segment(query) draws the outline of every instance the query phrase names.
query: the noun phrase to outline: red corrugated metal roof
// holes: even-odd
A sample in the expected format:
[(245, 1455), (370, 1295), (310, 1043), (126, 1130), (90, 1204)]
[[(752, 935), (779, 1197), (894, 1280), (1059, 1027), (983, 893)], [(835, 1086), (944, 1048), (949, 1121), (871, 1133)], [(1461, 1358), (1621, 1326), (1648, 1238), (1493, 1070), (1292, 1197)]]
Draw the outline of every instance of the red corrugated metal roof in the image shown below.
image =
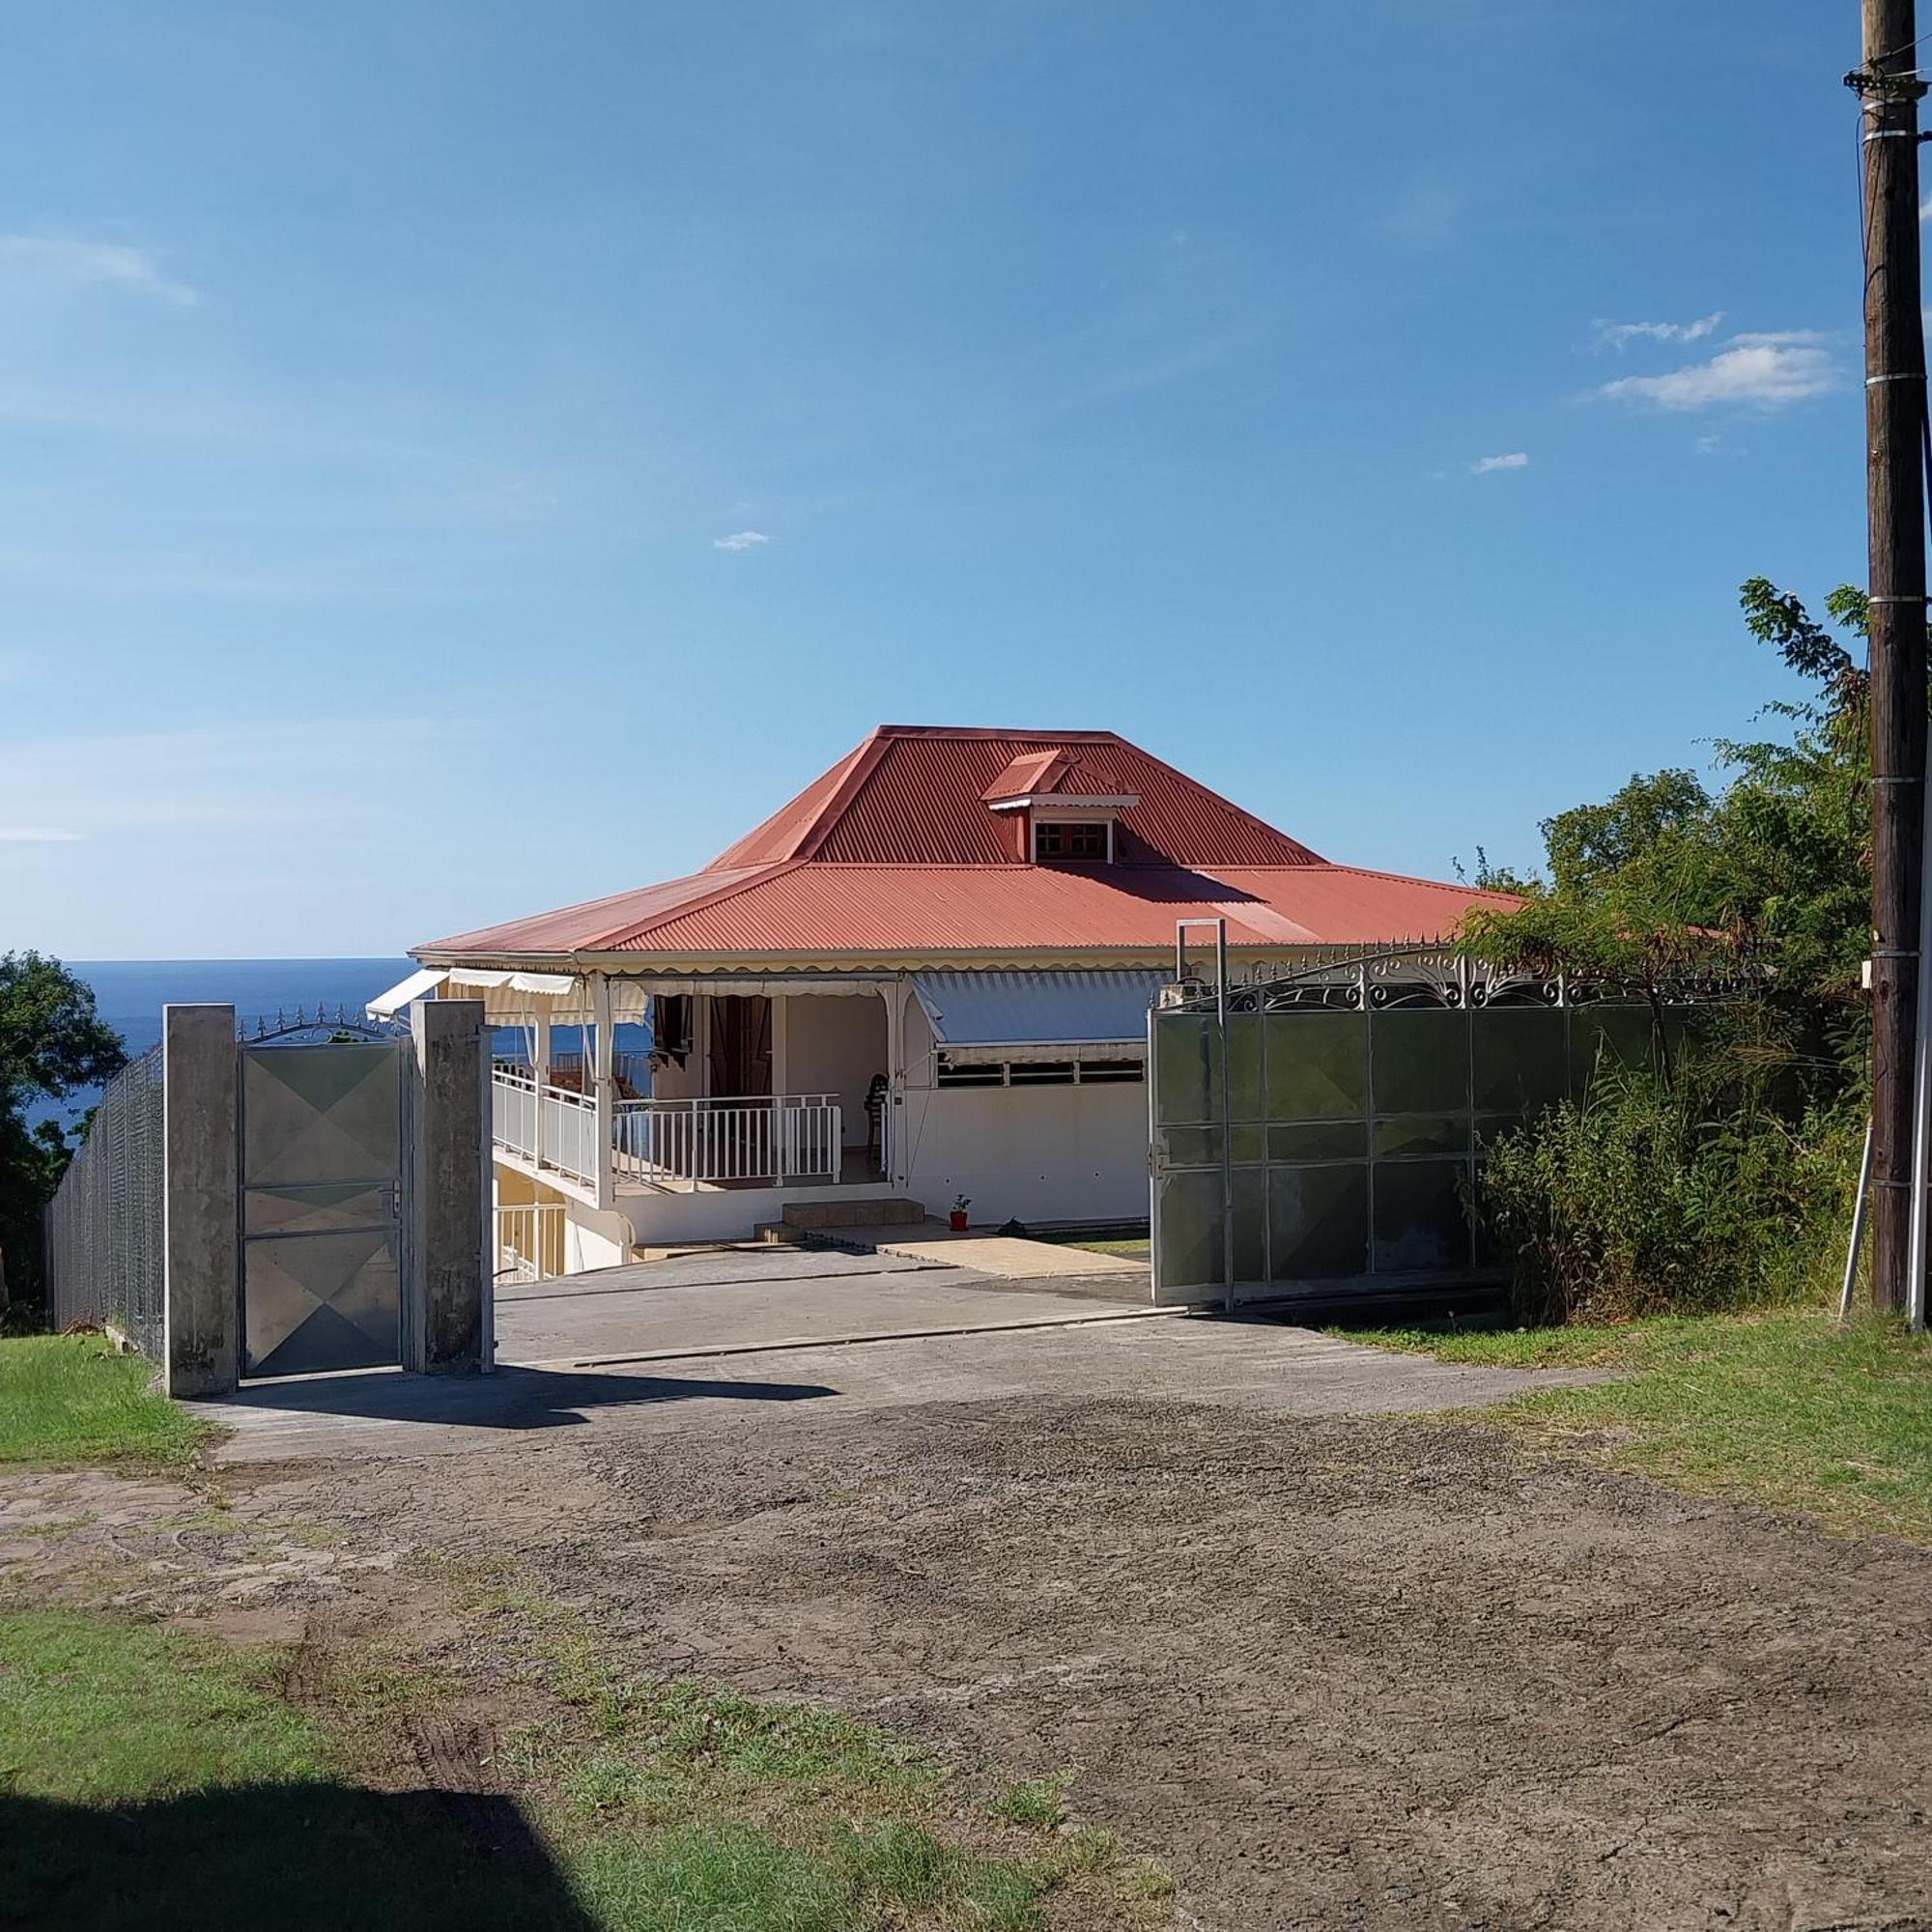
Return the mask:
[(1319, 863), (1317, 854), (1112, 732), (1047, 732), (921, 726), (881, 726), (851, 753), (713, 863), (720, 868), (800, 858), (848, 864), (1023, 864), (1009, 829), (986, 806), (987, 789), (1019, 760), (1063, 753), (1081, 770), (1081, 784), (1108, 794), (1137, 796), (1138, 804), (1121, 812), (1116, 838), (1117, 864), (1292, 865)]
[(781, 868), (756, 866), (714, 870), (482, 928), (429, 944), (417, 951), (486, 953), (553, 953), (606, 950), (623, 944), (663, 919), (692, 910)]
[(1071, 753), (1063, 749), (1018, 754), (1011, 758), (980, 795), (988, 803), (1026, 797), (1040, 790), (1050, 775), (1071, 763)]
[[(622, 952), (753, 954), (1158, 949), (1172, 944), (1177, 918), (1224, 916), (1235, 946), (1370, 943), (1447, 936), (1473, 904), (1514, 904), (1507, 896), (1330, 864), (1111, 732), (1045, 733), (884, 726), (699, 874), (444, 939), (416, 949), (432, 955), (539, 956)], [(1137, 795), (1140, 804), (1122, 812), (1114, 865), (1027, 865), (984, 798), (990, 785), (1011, 781), (1016, 768), (1026, 782), (1076, 773), (1084, 795)]]
[(772, 874), (710, 905), (668, 916), (620, 949), (695, 952), (762, 951), (909, 952), (1018, 949), (1135, 950), (1172, 946), (1178, 918), (1225, 916), (1231, 945), (1308, 945), (1436, 937), (1451, 931), (1472, 903), (1508, 901), (1460, 888), (1322, 865), (1281, 867), (1227, 867), (1214, 872), (1164, 867), (833, 866), (810, 864)]
[(1227, 867), (1211, 873), (1176, 867), (842, 866), (809, 864), (693, 877), (663, 888), (437, 942), (425, 951), (496, 955), (573, 952), (914, 953), (1016, 950), (1137, 951), (1171, 946), (1179, 917), (1225, 917), (1232, 945), (1306, 946), (1435, 938), (1449, 934), (1471, 905), (1513, 903), (1500, 895), (1324, 864), (1285, 867)]

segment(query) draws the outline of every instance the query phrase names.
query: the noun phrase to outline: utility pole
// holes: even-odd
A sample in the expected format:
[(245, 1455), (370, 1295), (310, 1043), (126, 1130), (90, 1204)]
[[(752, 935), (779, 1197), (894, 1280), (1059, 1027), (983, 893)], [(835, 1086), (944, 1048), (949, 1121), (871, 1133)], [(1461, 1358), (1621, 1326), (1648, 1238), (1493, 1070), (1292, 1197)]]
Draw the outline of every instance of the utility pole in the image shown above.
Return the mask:
[(1912, 1299), (1915, 1100), (1919, 1000), (1927, 720), (1923, 436), (1925, 371), (1919, 268), (1918, 103), (1926, 87), (1918, 79), (1915, 0), (1861, 0), (1863, 66), (1846, 78), (1861, 100), (1870, 623), (1872, 893), (1872, 1296), (1879, 1308), (1904, 1309)]

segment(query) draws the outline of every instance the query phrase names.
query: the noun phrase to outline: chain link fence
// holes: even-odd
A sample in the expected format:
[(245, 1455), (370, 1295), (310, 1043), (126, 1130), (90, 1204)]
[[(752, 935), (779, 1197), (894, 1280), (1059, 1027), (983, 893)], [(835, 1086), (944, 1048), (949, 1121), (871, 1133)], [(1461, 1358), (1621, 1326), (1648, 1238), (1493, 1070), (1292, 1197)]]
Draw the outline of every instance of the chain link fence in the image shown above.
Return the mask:
[(44, 1242), (49, 1312), (56, 1331), (75, 1322), (112, 1322), (150, 1358), (159, 1360), (164, 1344), (164, 1141), (162, 1047), (157, 1044), (127, 1066), (102, 1094), (84, 1140), (45, 1214)]

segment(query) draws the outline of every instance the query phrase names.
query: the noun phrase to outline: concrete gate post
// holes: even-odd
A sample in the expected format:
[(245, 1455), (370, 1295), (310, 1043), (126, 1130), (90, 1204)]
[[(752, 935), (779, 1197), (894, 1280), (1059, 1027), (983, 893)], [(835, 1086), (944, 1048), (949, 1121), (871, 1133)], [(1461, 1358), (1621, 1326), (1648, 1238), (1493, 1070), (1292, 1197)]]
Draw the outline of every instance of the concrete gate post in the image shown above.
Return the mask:
[(239, 1054), (233, 1005), (183, 1004), (163, 1008), (163, 1381), (171, 1397), (204, 1397), (231, 1393), (238, 1385), (241, 1245), (239, 1200)]
[(488, 1370), (493, 1364), (494, 1297), (491, 1247), (490, 1031), (479, 1000), (418, 1001), (411, 1007), (411, 1050), (404, 1075), (411, 1085), (406, 1113), (402, 1367), (420, 1374), (462, 1374)]

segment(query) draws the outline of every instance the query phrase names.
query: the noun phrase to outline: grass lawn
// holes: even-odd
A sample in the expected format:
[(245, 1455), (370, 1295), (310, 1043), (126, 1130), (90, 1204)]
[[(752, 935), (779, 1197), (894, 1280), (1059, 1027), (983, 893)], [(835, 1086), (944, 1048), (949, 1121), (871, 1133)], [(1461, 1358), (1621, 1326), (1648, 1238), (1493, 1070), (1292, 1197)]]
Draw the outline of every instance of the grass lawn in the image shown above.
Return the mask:
[(1588, 1387), (1547, 1389), (1516, 1398), (1485, 1414), (1551, 1446), (1573, 1449), (1690, 1490), (1805, 1510), (1838, 1530), (1883, 1532), (1932, 1544), (1932, 1343), (1878, 1317), (1864, 1317), (1841, 1329), (1822, 1311), (1805, 1309), (1734, 1316), (1661, 1318), (1615, 1327), (1335, 1329), (1350, 1339), (1466, 1363), (1520, 1367), (1602, 1367), (1615, 1378)]
[(0, 1611), (0, 1920), (71, 1932), (268, 1924), (285, 1928), (583, 1928), (585, 1932), (1028, 1932), (1054, 1894), (1084, 1923), (1124, 1927), (1171, 1923), (1165, 1873), (1123, 1857), (1108, 1833), (1064, 1828), (1057, 1784), (1031, 1780), (972, 1806), (936, 1755), (832, 1712), (752, 1700), (692, 1683), (626, 1680), (612, 1672), (575, 1616), (502, 1588), (465, 1601), (492, 1643), (513, 1642), (526, 1688), (544, 1690), (552, 1714), (508, 1732), (496, 1760), (507, 1791), (478, 1794), (370, 1788), (370, 1767), (398, 1763), (396, 1724), (434, 1715), (451, 1684), (372, 1654), (306, 1667), (299, 1708), (285, 1697), (286, 1648), (238, 1648), (125, 1615), (49, 1606)]
[(0, 1338), (0, 1462), (50, 1465), (78, 1463), (135, 1463), (167, 1470), (185, 1467), (211, 1429), (180, 1406), (148, 1389), (154, 1367), (141, 1356), (118, 1353), (99, 1335)]

